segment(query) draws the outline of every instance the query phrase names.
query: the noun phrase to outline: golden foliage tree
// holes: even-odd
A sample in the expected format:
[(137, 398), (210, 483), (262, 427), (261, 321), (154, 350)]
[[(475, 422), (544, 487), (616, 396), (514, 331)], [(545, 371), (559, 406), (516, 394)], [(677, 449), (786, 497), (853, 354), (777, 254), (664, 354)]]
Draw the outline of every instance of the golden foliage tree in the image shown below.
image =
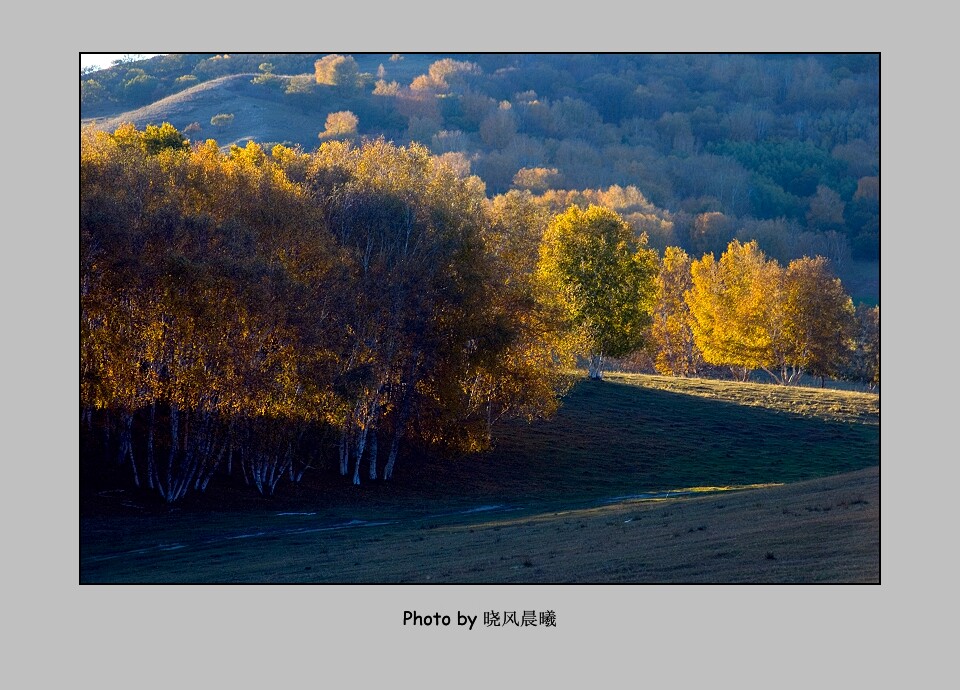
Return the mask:
[(731, 367), (744, 380), (752, 369), (763, 369), (775, 380), (784, 384), (797, 382), (805, 371), (820, 377), (839, 375), (850, 350), (853, 331), (853, 305), (838, 279), (832, 277), (825, 257), (797, 259), (784, 269), (776, 261), (767, 259), (754, 240), (744, 245), (734, 239), (717, 263), (711, 254), (691, 264), (692, 285), (686, 294), (695, 342), (709, 363)]
[(772, 367), (775, 358), (773, 352), (774, 338), (771, 327), (774, 322), (774, 306), (779, 298), (780, 268), (775, 262), (768, 261), (755, 241), (743, 244), (734, 239), (717, 262), (711, 253), (691, 263), (691, 287), (685, 294), (685, 300), (690, 310), (694, 340), (707, 363), (728, 367), (743, 381), (752, 369)]
[[(824, 377), (840, 375), (853, 346), (855, 331), (855, 310), (851, 299), (845, 292), (840, 281), (831, 274), (826, 257), (819, 256), (815, 258), (804, 257), (790, 262), (784, 276), (782, 305), (784, 326), (785, 352), (783, 366), (793, 368), (793, 381), (804, 371), (819, 377), (822, 385)], [(786, 377), (786, 370), (781, 375)]]
[(846, 378), (865, 383), (872, 389), (879, 385), (880, 381), (880, 307), (861, 304), (856, 307), (856, 327), (852, 352), (845, 371)]
[(658, 263), (656, 252), (646, 247), (646, 236), (635, 237), (630, 227), (616, 212), (592, 204), (586, 210), (574, 205), (554, 218), (544, 233), (537, 272), (548, 299), (562, 311), (572, 331), (582, 342), (582, 354), (590, 356), (589, 377), (601, 380), (604, 357), (623, 357), (641, 348), (650, 322)]
[(685, 293), (692, 288), (691, 273), (691, 259), (682, 248), (670, 246), (665, 249), (657, 278), (651, 329), (651, 343), (654, 353), (654, 364), (657, 371), (664, 375), (683, 376), (696, 375), (703, 362), (703, 357), (695, 342), (691, 321), (690, 309), (684, 298)]
[(326, 118), (324, 131), (320, 132), (319, 139), (327, 139), (344, 137), (356, 135), (359, 119), (352, 111), (340, 111), (329, 113)]
[(315, 77), (316, 83), (321, 85), (351, 87), (357, 84), (360, 72), (356, 60), (351, 56), (346, 56), (338, 54), (329, 54), (315, 62)]

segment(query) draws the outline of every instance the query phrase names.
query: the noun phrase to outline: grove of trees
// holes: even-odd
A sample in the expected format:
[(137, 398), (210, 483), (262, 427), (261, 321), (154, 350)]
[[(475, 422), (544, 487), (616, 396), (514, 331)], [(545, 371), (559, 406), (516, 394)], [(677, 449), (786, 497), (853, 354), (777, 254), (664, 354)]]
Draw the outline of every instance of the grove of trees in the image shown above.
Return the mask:
[(776, 261), (767, 259), (755, 241), (743, 244), (734, 239), (718, 261), (710, 254), (690, 264), (691, 287), (684, 295), (694, 342), (706, 362), (729, 367), (744, 381), (754, 369), (762, 369), (780, 383), (795, 383), (805, 371), (821, 377), (839, 375), (853, 334), (855, 313), (852, 301), (829, 271), (823, 257), (793, 260), (785, 270)]
[(268, 153), (254, 143), (222, 153), (213, 140), (191, 146), (170, 125), (139, 131), (128, 125), (111, 134), (86, 128), (81, 135), (81, 423), (91, 452), (129, 465), (135, 483), (155, 488), (169, 502), (204, 487), (219, 467), (238, 472), (262, 493), (270, 494), (284, 477), (296, 481), (331, 448), (336, 449), (341, 474), (389, 478), (404, 443), (473, 451), (489, 442), (491, 424), (506, 416), (536, 417), (551, 413), (567, 383), (570, 355), (553, 336), (552, 312), (539, 307), (530, 282), (506, 252), (498, 254), (494, 241), (498, 219), (476, 178), (460, 178), (421, 147), (402, 148), (378, 140), (359, 147), (331, 141), (310, 155), (278, 146)]
[[(220, 148), (215, 140), (191, 142), (169, 122), (140, 129), (128, 124), (109, 132), (88, 126), (80, 131), (80, 417), (82, 470), (121, 469), (136, 486), (151, 490), (171, 504), (225, 476), (270, 496), (281, 482), (299, 482), (308, 471), (332, 469), (354, 484), (392, 478), (399, 460), (419, 452), (464, 453), (488, 448), (494, 426), (504, 419), (540, 419), (552, 415), (574, 379), (577, 356), (590, 359), (590, 377), (601, 378), (603, 360), (648, 348), (662, 373), (697, 376), (704, 363), (747, 373), (761, 368), (783, 384), (796, 382), (800, 372), (879, 383), (879, 307), (856, 310), (823, 257), (797, 259), (784, 268), (752, 243), (732, 242), (717, 261), (710, 253), (695, 261), (676, 246), (659, 253), (610, 204), (643, 215), (645, 199), (624, 189), (597, 191), (585, 199), (515, 190), (489, 197), (482, 180), (417, 143), (402, 147), (381, 139), (326, 141), (311, 153), (281, 145)], [(445, 84), (465, 67), (434, 75)]]

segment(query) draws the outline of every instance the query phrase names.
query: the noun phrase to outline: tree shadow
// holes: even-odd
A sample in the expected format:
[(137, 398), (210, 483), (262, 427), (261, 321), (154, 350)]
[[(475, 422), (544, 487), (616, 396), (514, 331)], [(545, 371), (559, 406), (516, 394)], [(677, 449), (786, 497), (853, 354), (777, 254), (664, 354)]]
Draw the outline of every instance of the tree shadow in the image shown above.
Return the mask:
[(609, 381), (580, 383), (569, 393), (556, 417), (530, 424), (511, 423), (498, 430), (493, 450), (454, 461), (428, 460), (436, 466), (417, 473), (461, 495), (476, 493), (508, 500), (566, 498), (578, 500), (696, 487), (795, 482), (857, 470), (880, 463), (879, 425), (847, 421), (835, 421), (776, 410)]

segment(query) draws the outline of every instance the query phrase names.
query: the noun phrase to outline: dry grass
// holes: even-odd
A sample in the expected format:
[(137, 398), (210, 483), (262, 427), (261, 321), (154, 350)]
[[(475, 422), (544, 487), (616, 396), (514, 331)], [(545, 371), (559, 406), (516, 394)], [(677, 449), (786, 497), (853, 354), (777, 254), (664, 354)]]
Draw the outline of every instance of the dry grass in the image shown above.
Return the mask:
[(875, 393), (793, 386), (784, 386), (766, 383), (748, 383), (710, 379), (686, 379), (664, 376), (612, 373), (606, 377), (609, 381), (626, 383), (647, 388), (735, 403), (741, 405), (764, 408), (819, 419), (879, 425), (879, 395)]
[(423, 515), (352, 527), (314, 515), (253, 515), (245, 530), (228, 521), (206, 521), (175, 541), (161, 541), (126, 552), (103, 551), (81, 559), (82, 582), (236, 583), (704, 583), (880, 583), (879, 532), (879, 470), (872, 469), (796, 484), (677, 499), (627, 501), (569, 511), (540, 512), (503, 510), (469, 515)]
[[(406, 458), (393, 482), (348, 486), (339, 476), (319, 473), (303, 486), (286, 486), (271, 500), (261, 499), (244, 487), (221, 487), (171, 510), (148, 505), (146, 496), (117, 491), (82, 505), (80, 582), (311, 583), (738, 583), (879, 582), (879, 406), (878, 395), (642, 376), (615, 376), (605, 383), (582, 383), (572, 391), (555, 420), (504, 427), (493, 452), (458, 459)], [(699, 487), (725, 488), (666, 500), (637, 500), (624, 497)]]

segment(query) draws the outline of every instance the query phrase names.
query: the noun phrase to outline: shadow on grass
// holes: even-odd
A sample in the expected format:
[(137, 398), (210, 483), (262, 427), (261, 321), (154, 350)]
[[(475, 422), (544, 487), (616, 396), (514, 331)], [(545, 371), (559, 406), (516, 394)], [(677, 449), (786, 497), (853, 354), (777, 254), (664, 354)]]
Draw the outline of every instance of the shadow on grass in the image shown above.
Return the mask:
[[(352, 486), (336, 483), (341, 477), (315, 476), (315, 485), (243, 508), (81, 516), (81, 582), (265, 582), (302, 578), (309, 581), (393, 581), (395, 554), (400, 551), (417, 568), (426, 568), (442, 557), (471, 547), (487, 560), (500, 553), (498, 526), (482, 534), (478, 527), (493, 510), (522, 516), (556, 516), (558, 512), (593, 508), (613, 497), (704, 487), (798, 482), (879, 465), (879, 426), (874, 418), (842, 421), (820, 418), (614, 381), (583, 382), (573, 388), (555, 419), (530, 424), (512, 423), (501, 428), (491, 452), (450, 460), (405, 458), (393, 482)], [(441, 525), (465, 527), (463, 542), (435, 541)], [(578, 530), (585, 527), (573, 520), (550, 525), (549, 530)]]
[(491, 496), (507, 501), (526, 500), (549, 501), (563, 497), (575, 503), (622, 494), (676, 490), (691, 487), (794, 482), (852, 471), (880, 464), (879, 425), (798, 415), (783, 411), (682, 394), (611, 381), (581, 382), (573, 388), (555, 419), (530, 424), (512, 423), (499, 430), (493, 451), (452, 461), (429, 461), (414, 471), (420, 481), (431, 475), (437, 487), (448, 486), (458, 493)]

